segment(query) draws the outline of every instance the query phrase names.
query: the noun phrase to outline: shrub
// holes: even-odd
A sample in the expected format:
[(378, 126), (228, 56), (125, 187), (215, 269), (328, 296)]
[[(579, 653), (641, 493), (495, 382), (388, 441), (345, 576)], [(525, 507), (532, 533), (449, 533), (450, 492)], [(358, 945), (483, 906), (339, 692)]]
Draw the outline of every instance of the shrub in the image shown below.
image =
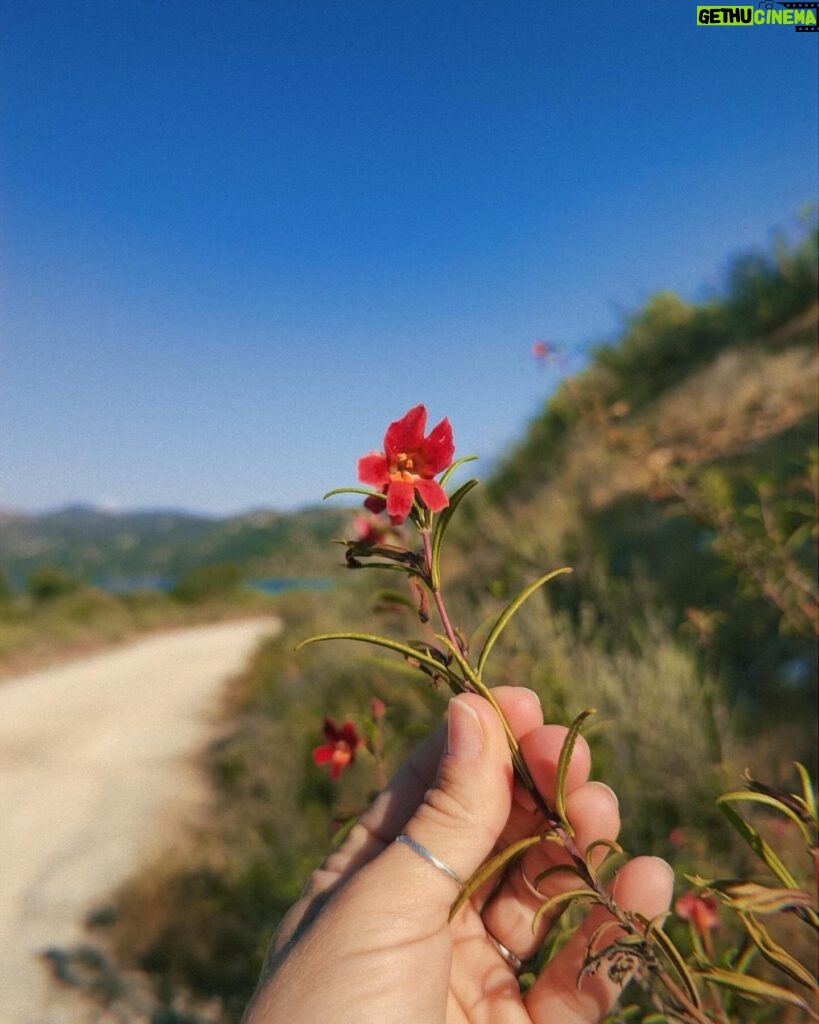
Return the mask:
[(194, 568), (186, 573), (176, 582), (171, 591), (171, 596), (182, 603), (200, 603), (234, 593), (240, 586), (243, 576), (242, 571), (233, 563), (220, 563)]
[(80, 588), (81, 584), (79, 579), (61, 568), (54, 566), (44, 566), (34, 571), (29, 577), (27, 585), (28, 593), (36, 603), (45, 603), (74, 592)]

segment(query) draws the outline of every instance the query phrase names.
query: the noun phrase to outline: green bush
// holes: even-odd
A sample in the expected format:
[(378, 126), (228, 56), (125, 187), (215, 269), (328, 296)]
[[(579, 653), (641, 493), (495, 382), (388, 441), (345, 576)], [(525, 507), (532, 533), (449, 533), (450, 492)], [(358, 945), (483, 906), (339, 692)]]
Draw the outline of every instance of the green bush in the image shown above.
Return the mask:
[(171, 596), (182, 603), (200, 603), (231, 595), (237, 591), (243, 579), (243, 574), (239, 567), (231, 563), (220, 563), (195, 568), (182, 575), (171, 589)]
[(75, 592), (81, 587), (81, 580), (57, 566), (44, 566), (32, 572), (28, 579), (27, 589), (30, 596), (37, 603), (45, 603)]

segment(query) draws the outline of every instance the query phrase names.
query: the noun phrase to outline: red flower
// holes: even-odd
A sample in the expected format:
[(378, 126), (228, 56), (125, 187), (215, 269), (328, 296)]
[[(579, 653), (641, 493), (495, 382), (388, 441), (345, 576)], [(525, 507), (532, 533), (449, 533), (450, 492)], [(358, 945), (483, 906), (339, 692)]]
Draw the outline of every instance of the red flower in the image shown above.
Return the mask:
[(441, 421), (424, 437), (427, 412), (422, 404), (409, 410), (402, 418), (390, 424), (384, 438), (384, 452), (365, 455), (358, 462), (358, 480), (383, 492), (386, 500), (386, 511), (395, 523), (401, 523), (410, 513), (416, 493), (430, 511), (440, 511), (449, 504), (447, 495), (433, 478), (451, 464), (454, 453), (452, 430), (448, 418)]
[(675, 849), (682, 848), (688, 841), (688, 836), (685, 829), (679, 826), (675, 826), (670, 831), (667, 838), (670, 846)]
[(357, 536), (357, 541), (362, 544), (376, 545), (382, 542), (387, 537), (390, 527), (377, 520), (362, 515), (354, 516), (353, 527)]
[(690, 890), (689, 892), (678, 898), (675, 903), (675, 911), (682, 920), (690, 921), (694, 929), (701, 935), (705, 936), (708, 931), (715, 929), (719, 926), (718, 901), (714, 896), (701, 896)]
[(315, 748), (312, 753), (313, 762), (317, 765), (330, 764), (330, 776), (333, 781), (337, 781), (343, 771), (354, 761), (357, 748), (363, 741), (350, 720), (346, 721), (339, 727), (332, 718), (327, 717), (324, 721), (324, 733), (327, 743)]

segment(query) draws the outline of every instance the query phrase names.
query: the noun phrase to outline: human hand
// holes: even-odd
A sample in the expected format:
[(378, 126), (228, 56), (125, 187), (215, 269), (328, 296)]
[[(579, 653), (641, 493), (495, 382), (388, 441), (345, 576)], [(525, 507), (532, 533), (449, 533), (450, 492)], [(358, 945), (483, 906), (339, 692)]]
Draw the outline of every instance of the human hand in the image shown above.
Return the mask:
[[(524, 997), (520, 994), (515, 967), (537, 951), (557, 915), (545, 915), (533, 933), (533, 914), (545, 897), (573, 885), (567, 872), (549, 876), (535, 892), (530, 881), (550, 865), (569, 861), (560, 844), (545, 842), (531, 848), (507, 874), (497, 891), (481, 890), (448, 922), (448, 914), (459, 884), (424, 854), (429, 852), (461, 879), (469, 878), (492, 852), (543, 829), (544, 823), (527, 792), (514, 783), (507, 742), (496, 711), (480, 696), (463, 694), (451, 700), (447, 723), (419, 747), (353, 828), (343, 844), (313, 874), (305, 894), (288, 913), (275, 937), (256, 993), (244, 1017), (245, 1024), (569, 1024), (592, 1024), (614, 1003), (621, 988), (602, 970), (577, 981), (589, 938), (608, 915), (600, 905), (590, 909), (578, 931), (547, 965)], [(496, 687), (494, 693), (514, 733), (539, 791), (549, 802), (554, 800), (557, 760), (567, 729), (543, 724), (540, 702), (532, 690)], [(591, 755), (582, 736), (574, 748), (566, 783), (567, 811), (580, 850), (599, 839), (615, 839), (620, 825), (616, 796), (605, 784), (588, 781)], [(674, 877), (664, 860), (638, 856), (623, 866), (612, 885), (617, 906), (652, 919), (668, 910)], [(418, 847), (394, 841), (401, 834), (408, 836)], [(607, 943), (617, 933), (607, 929)]]

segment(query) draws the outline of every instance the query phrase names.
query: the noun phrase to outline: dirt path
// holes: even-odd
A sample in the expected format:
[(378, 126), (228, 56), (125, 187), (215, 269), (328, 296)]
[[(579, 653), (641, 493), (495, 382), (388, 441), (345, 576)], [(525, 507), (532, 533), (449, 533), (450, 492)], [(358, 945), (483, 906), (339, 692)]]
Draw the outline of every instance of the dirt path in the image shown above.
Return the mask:
[(141, 858), (168, 841), (169, 830), (196, 807), (204, 787), (192, 764), (192, 756), (206, 741), (212, 729), (211, 715), (225, 680), (238, 671), (261, 637), (277, 632), (278, 622), (270, 618), (185, 629), (148, 638), (115, 650), (4, 682), (0, 690), (0, 1024), (47, 1024), (62, 1020), (37, 954), (47, 947), (76, 942), (85, 912), (129, 874)]

